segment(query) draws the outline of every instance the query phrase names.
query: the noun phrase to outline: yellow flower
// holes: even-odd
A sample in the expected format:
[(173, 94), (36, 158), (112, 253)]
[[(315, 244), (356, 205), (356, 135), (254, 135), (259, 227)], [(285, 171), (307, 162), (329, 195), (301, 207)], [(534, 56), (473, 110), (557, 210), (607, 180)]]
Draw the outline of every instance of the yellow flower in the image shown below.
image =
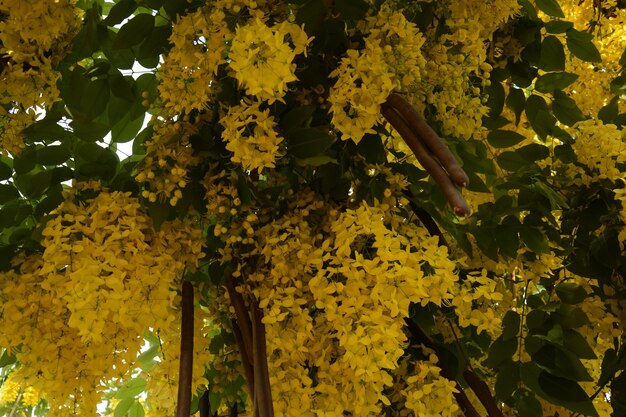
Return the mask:
[[(230, 61), (229, 65), (240, 85), (246, 89), (247, 94), (253, 95), (262, 100), (267, 100), (270, 104), (277, 100), (281, 100), (287, 89), (287, 83), (298, 80), (295, 74), (295, 66), (292, 62), (297, 54), (304, 52), (309, 41), (302, 29), (295, 25), (283, 24), (270, 28), (261, 19), (257, 18), (250, 23), (237, 28), (229, 54)], [(294, 44), (293, 48), (286, 40), (288, 34)]]

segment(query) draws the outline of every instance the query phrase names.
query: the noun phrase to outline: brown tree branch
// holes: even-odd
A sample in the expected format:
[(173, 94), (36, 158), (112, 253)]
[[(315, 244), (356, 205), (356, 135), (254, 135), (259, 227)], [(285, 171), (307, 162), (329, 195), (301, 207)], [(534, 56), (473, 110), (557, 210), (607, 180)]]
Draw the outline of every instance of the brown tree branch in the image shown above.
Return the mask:
[(409, 127), (418, 137), (428, 150), (434, 154), (455, 184), (461, 187), (465, 187), (469, 182), (469, 178), (460, 165), (454, 156), (442, 140), (430, 126), (419, 112), (401, 96), (395, 93), (389, 95), (386, 103), (396, 110), (404, 120)]
[(468, 206), (461, 194), (448, 175), (435, 159), (429, 153), (413, 131), (397, 111), (391, 106), (385, 103), (381, 107), (381, 113), (385, 118), (398, 132), (413, 152), (422, 166), (426, 169), (433, 178), (443, 193), (446, 199), (457, 215), (462, 216), (468, 216), (470, 211)]
[(464, 378), (470, 387), (474, 392), (487, 411), (489, 417), (504, 417), (503, 413), (501, 412), (493, 398), (490, 390), (486, 383), (473, 372), (466, 368), (463, 372)]
[(266, 337), (264, 324), (262, 322), (263, 314), (256, 301), (251, 307), (253, 331), (254, 374), (254, 382), (255, 388), (254, 401), (259, 413), (259, 417), (274, 417), (273, 405), (270, 386), (267, 360)]
[(242, 335), (241, 331), (238, 325), (236, 320), (231, 320), (234, 335), (240, 352), (242, 363), (244, 370), (244, 374), (250, 395), (254, 399), (255, 388), (254, 387), (254, 373), (253, 364), (247, 356), (246, 351), (246, 347)]
[(190, 416), (191, 400), (192, 372), (193, 368), (193, 350), (194, 328), (194, 291), (193, 286), (188, 280), (182, 283), (182, 306), (181, 329), (180, 359), (178, 392), (177, 417), (186, 417)]
[(225, 285), (227, 289), (231, 303), (234, 309), (238, 326), (241, 331), (240, 334), (242, 338), (244, 350), (242, 350), (242, 355), (246, 355), (248, 361), (251, 365), (253, 363), (252, 340), (252, 325), (248, 311), (244, 301), (242, 295), (236, 291), (236, 284), (235, 279), (232, 275), (227, 278)]

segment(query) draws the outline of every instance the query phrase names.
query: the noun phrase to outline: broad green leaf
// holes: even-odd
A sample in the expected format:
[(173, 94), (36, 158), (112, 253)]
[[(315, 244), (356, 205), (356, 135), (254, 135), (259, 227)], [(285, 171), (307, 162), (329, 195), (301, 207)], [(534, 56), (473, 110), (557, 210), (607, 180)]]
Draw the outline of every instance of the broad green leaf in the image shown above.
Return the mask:
[(310, 121), (314, 111), (316, 110), (316, 106), (306, 106), (296, 107), (292, 109), (282, 116), (279, 123), (281, 130), (287, 134), (296, 128), (307, 127), (307, 125)]
[(319, 128), (315, 128), (303, 128), (294, 130), (288, 137), (288, 151), (295, 157), (303, 159), (323, 154), (336, 140), (335, 136)]
[(538, 384), (547, 396), (547, 400), (555, 402), (557, 405), (561, 405), (576, 413), (580, 413), (586, 416), (592, 416), (599, 417), (599, 416), (592, 402), (586, 393), (577, 382), (564, 378), (553, 375), (545, 371), (541, 371), (538, 376), (537, 380)]
[(611, 99), (609, 103), (603, 107), (598, 111), (598, 117), (604, 124), (608, 124), (612, 123), (614, 119), (618, 116), (619, 111), (619, 107), (618, 105), (619, 101), (619, 97), (617, 96)]
[(145, 390), (147, 382), (144, 378), (136, 377), (123, 384), (116, 392), (114, 397), (121, 400), (126, 399), (133, 399)]
[(520, 154), (515, 151), (505, 151), (498, 155), (497, 158), (498, 165), (503, 169), (510, 171), (517, 171), (522, 169), (526, 167), (530, 162)]
[(501, 364), (496, 377), (495, 387), (496, 398), (504, 402), (510, 398), (518, 387), (520, 379), (519, 363), (511, 361)]
[(505, 340), (500, 336), (493, 342), (489, 348), (488, 358), (487, 359), (486, 364), (490, 367), (494, 369), (498, 368), (501, 364), (507, 361), (510, 361), (513, 356), (517, 350), (518, 346), (518, 342), (517, 338)]
[(505, 98), (505, 93), (504, 88), (500, 82), (493, 82), (490, 86), (485, 89), (486, 94), (487, 92), (488, 97), (486, 105), (489, 109), (489, 117), (496, 117), (501, 114), (504, 106)]
[(503, 318), (502, 323), (503, 328), (502, 337), (504, 341), (516, 338), (519, 332), (521, 320), (520, 316), (517, 312), (511, 311), (507, 311)]
[(605, 352), (602, 362), (601, 369), (601, 374), (598, 380), (598, 385), (605, 385), (612, 377), (618, 369), (618, 363), (619, 359), (617, 353), (613, 348), (608, 348)]
[(565, 88), (574, 82), (579, 78), (580, 75), (566, 72), (558, 72), (556, 73), (551, 73), (545, 74), (537, 78), (535, 85), (535, 89), (541, 92), (547, 93), (551, 93), (555, 90), (561, 90)]
[(334, 164), (338, 164), (337, 160), (329, 156), (325, 155), (320, 155), (322, 156), (317, 156), (301, 159), (296, 158), (295, 163), (300, 166), (310, 166), (315, 167), (324, 165), (330, 163)]
[(127, 142), (133, 139), (137, 134), (140, 130), (144, 122), (144, 117), (140, 116), (134, 119), (131, 119), (131, 113), (127, 113), (127, 115), (115, 125), (111, 128), (111, 135), (112, 141), (118, 143)]
[(0, 180), (4, 180), (12, 177), (13, 169), (8, 165), (4, 162), (0, 161)]
[(121, 0), (112, 7), (107, 16), (102, 22), (108, 25), (112, 26), (116, 25), (120, 23), (126, 18), (130, 16), (136, 10), (137, 6), (137, 2), (134, 0)]
[(560, 40), (554, 36), (546, 36), (542, 41), (540, 61), (539, 67), (545, 71), (563, 71), (565, 68), (565, 55), (563, 46)]
[(131, 406), (128, 411), (127, 416), (130, 417), (143, 417), (145, 416), (145, 412), (143, 406), (140, 402), (136, 401), (131, 405)]
[(535, 0), (535, 3), (539, 9), (550, 16), (564, 18), (565, 16), (560, 6), (556, 0)]
[(49, 165), (49, 166), (62, 164), (70, 158), (70, 153), (65, 146), (58, 145), (51, 145), (44, 147), (37, 150), (37, 162), (42, 165)]
[(521, 114), (524, 110), (525, 104), (526, 99), (523, 91), (518, 88), (510, 87), (508, 95), (505, 102), (507, 106), (514, 112), (516, 118), (515, 123), (517, 126), (519, 123)]
[(155, 23), (155, 19), (153, 15), (145, 13), (142, 13), (135, 16), (121, 27), (117, 33), (112, 45), (113, 49), (123, 49), (138, 45), (152, 32)]
[(560, 300), (565, 303), (570, 304), (577, 304), (583, 301), (587, 296), (587, 292), (582, 286), (575, 282), (561, 282), (556, 286), (555, 290)]
[(544, 98), (535, 94), (534, 94), (527, 98), (525, 109), (526, 115), (533, 129), (542, 140), (545, 140), (551, 129), (555, 125), (556, 120), (550, 111)]
[(584, 359), (597, 359), (597, 356), (595, 352), (588, 343), (586, 339), (578, 332), (572, 329), (564, 330), (564, 347), (573, 353), (579, 358)]
[(564, 33), (568, 30), (574, 26), (572, 22), (568, 21), (560, 20), (553, 20), (551, 21), (545, 22), (545, 28), (548, 33), (557, 34)]
[[(519, 247), (519, 240), (517, 227), (512, 227), (504, 225), (498, 225), (494, 231), (495, 240), (498, 246), (500, 254), (507, 257), (513, 258), (517, 255), (517, 251)], [(503, 332), (505, 339), (509, 338)]]
[(121, 400), (120, 400), (115, 408), (114, 413), (114, 417), (126, 417), (130, 408), (137, 401), (133, 398), (125, 398)]
[(82, 143), (77, 149), (75, 156), (75, 161), (76, 171), (79, 176), (84, 176), (88, 178), (101, 178), (106, 180), (112, 178), (116, 172), (119, 159), (117, 155), (109, 149), (103, 148), (94, 143)]
[(543, 417), (543, 408), (541, 404), (537, 399), (534, 393), (523, 388), (521, 388), (515, 392), (514, 397), (516, 398), (515, 407), (518, 417)]
[(575, 101), (565, 93), (558, 90), (554, 92), (554, 99), (552, 105), (553, 113), (560, 122), (568, 126), (572, 126), (578, 122), (584, 120), (585, 118), (582, 112), (578, 107)]
[(338, 11), (342, 19), (348, 21), (359, 20), (363, 18), (367, 13), (369, 9), (369, 3), (363, 0), (335, 0), (333, 4), (334, 9)]
[(538, 254), (545, 253), (549, 251), (549, 245), (547, 240), (543, 233), (539, 229), (532, 227), (527, 226), (520, 229), (520, 234), (523, 241), (526, 245), (533, 253)]
[(611, 81), (610, 87), (612, 92), (617, 95), (622, 95), (626, 94), (626, 74), (617, 77)]
[(9, 350), (3, 349), (2, 353), (0, 356), (0, 368), (16, 363), (17, 359), (15, 355), (10, 354)]
[(568, 48), (572, 54), (583, 61), (594, 62), (602, 62), (600, 53), (592, 41), (593, 37), (590, 33), (585, 32), (581, 32), (571, 27), (566, 33), (566, 43)]
[(525, 138), (524, 136), (516, 132), (507, 130), (492, 130), (487, 137), (488, 142), (495, 148), (505, 148), (513, 146), (524, 140)]
[(566, 329), (575, 329), (585, 325), (590, 324), (590, 322), (587, 316), (581, 308), (577, 306), (573, 306), (565, 304), (562, 304), (559, 308), (553, 315), (556, 320)]

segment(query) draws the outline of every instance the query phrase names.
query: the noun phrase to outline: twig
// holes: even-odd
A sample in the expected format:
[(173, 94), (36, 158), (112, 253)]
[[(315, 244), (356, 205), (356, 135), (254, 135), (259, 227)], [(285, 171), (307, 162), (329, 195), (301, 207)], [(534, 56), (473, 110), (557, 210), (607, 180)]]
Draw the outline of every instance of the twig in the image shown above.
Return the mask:
[(469, 207), (456, 187), (446, 172), (430, 154), (416, 135), (399, 113), (391, 106), (385, 103), (381, 107), (381, 113), (385, 118), (398, 132), (413, 152), (422, 166), (426, 169), (433, 178), (443, 193), (446, 199), (457, 215), (462, 216), (467, 216), (470, 212)]
[(184, 281), (182, 287), (182, 306), (181, 329), (180, 359), (178, 393), (177, 417), (188, 417), (190, 414), (191, 400), (191, 392), (193, 361), (194, 318), (194, 308), (193, 285), (188, 281)]

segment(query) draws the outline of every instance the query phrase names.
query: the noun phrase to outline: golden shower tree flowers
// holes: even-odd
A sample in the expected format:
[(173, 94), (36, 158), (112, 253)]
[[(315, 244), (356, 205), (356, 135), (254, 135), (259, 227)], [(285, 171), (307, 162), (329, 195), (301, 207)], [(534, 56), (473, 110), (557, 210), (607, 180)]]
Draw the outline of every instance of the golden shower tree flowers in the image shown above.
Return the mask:
[[(296, 25), (284, 24), (270, 27), (258, 17), (244, 26), (238, 26), (228, 54), (229, 66), (241, 87), (245, 88), (246, 93), (270, 104), (277, 100), (281, 100), (287, 90), (287, 84), (296, 81), (294, 58), (299, 54), (305, 52), (306, 46), (310, 41), (303, 30)], [(287, 40), (288, 35), (293, 41), (293, 47)]]
[(260, 172), (265, 168), (274, 168), (276, 159), (282, 155), (279, 146), (284, 139), (276, 132), (276, 122), (270, 114), (269, 109), (260, 110), (261, 103), (253, 101), (247, 101), (235, 106), (230, 107), (226, 115), (219, 120), (224, 129), (222, 137), (226, 143), (226, 149), (232, 152), (231, 161), (240, 164), (245, 170), (256, 170)]
[(347, 56), (342, 59), (339, 66), (329, 76), (337, 79), (332, 87), (328, 98), (332, 115), (332, 124), (340, 132), (342, 140), (352, 139), (357, 144), (365, 134), (374, 133), (374, 127), (381, 119), (380, 108), (394, 88), (393, 74), (385, 61), (384, 54), (378, 40), (366, 41), (366, 47), (360, 51), (351, 49), (347, 51)]

